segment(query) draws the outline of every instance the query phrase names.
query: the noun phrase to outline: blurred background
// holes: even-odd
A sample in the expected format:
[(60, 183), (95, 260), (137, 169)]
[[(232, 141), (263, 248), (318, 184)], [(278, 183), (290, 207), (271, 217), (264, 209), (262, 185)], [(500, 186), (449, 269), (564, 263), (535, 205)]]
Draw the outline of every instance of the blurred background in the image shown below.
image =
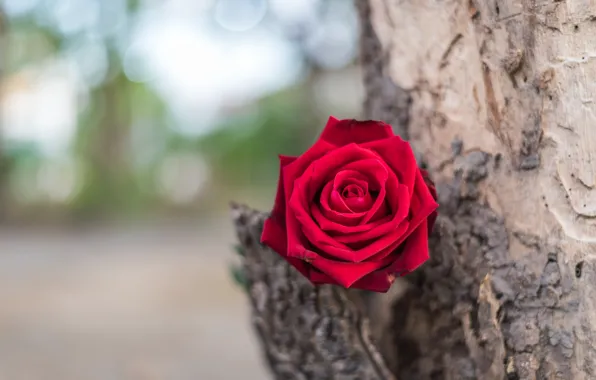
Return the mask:
[(247, 301), (233, 279), (235, 237), (228, 216), (228, 201), (235, 199), (265, 210), (272, 206), (278, 171), (277, 154), (297, 155), (311, 145), (330, 114), (343, 118), (359, 116), (364, 92), (357, 63), (358, 27), (353, 1), (343, 0), (0, 0), (0, 380), (166, 379), (171, 380), (265, 379), (267, 375), (250, 323)]

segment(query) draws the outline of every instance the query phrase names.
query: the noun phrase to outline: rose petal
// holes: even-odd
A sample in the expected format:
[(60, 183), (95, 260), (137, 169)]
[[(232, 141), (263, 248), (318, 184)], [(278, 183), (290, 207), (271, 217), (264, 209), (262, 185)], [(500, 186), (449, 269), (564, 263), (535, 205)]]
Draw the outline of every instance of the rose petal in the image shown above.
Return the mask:
[(377, 158), (372, 159), (360, 160), (346, 165), (346, 170), (351, 170), (356, 171), (366, 176), (369, 181), (369, 191), (379, 191), (375, 199), (364, 217), (360, 220), (359, 224), (365, 224), (379, 219), (386, 216), (386, 209), (383, 208), (386, 197), (386, 183), (392, 176), (392, 184), (396, 184), (396, 178), (388, 169), (384, 163)]
[(351, 287), (353, 289), (360, 289), (382, 293), (386, 293), (390, 288), (396, 277), (396, 276), (385, 271), (382, 269), (371, 273), (354, 283)]
[(428, 225), (429, 221), (432, 221), (433, 216), (436, 212), (438, 205), (434, 200), (424, 183), (421, 173), (417, 173), (417, 176), (415, 188), (416, 190), (411, 200), (410, 209), (411, 218), (410, 219), (407, 231), (393, 244), (383, 251), (380, 252), (374, 256), (367, 258), (370, 260), (377, 260), (385, 258), (390, 253), (409, 238), (414, 232), (418, 230), (419, 226), (424, 223), (427, 227), (427, 235), (426, 240), (428, 240)]
[(294, 157), (279, 155), (280, 165), (279, 177), (278, 182), (276, 196), (275, 201), (272, 212), (270, 217), (274, 219), (283, 227), (285, 227), (285, 219), (286, 205), (284, 189), (283, 172), (283, 168), (296, 160), (296, 157)]
[(303, 260), (310, 260), (318, 256), (318, 255), (309, 248), (312, 243), (308, 237), (304, 234), (304, 230), (302, 224), (293, 213), (288, 210), (286, 221), (287, 241), (287, 251), (286, 253), (288, 257), (292, 257)]
[(338, 146), (342, 146), (352, 143), (356, 143), (360, 144), (372, 141), (389, 138), (394, 136), (391, 126), (381, 121), (358, 121), (350, 119), (339, 120), (331, 116), (328, 121), (322, 133), (320, 138)]
[(367, 193), (368, 195), (367, 187), (368, 186), (364, 187), (359, 184), (347, 184), (341, 191), (341, 196), (345, 198), (346, 199), (359, 198), (363, 198)]
[(333, 180), (333, 189), (340, 192), (345, 187), (349, 185), (357, 185), (362, 188), (364, 192), (368, 192), (368, 178), (359, 172), (354, 170), (348, 170), (344, 169), (337, 172)]
[(261, 242), (269, 247), (287, 261), (306, 277), (309, 277), (309, 269), (307, 264), (302, 260), (290, 257), (287, 256), (287, 243), (286, 232), (272, 217), (265, 220), (261, 237)]
[[(315, 160), (319, 158), (335, 148), (333, 145), (323, 140), (319, 140), (313, 146), (291, 163), (284, 167), (282, 171), (285, 199), (288, 200), (293, 192), (295, 179), (304, 173), (304, 170)], [(293, 214), (286, 205), (286, 210), (285, 217), (286, 221), (285, 225), (287, 233), (287, 256), (302, 259), (309, 258), (313, 255), (306, 248), (307, 242), (301, 232), (301, 227)]]
[(351, 215), (357, 213), (346, 203), (346, 199), (336, 190), (332, 190), (329, 197), (329, 209), (332, 211), (336, 211), (339, 213)]
[(336, 241), (346, 244), (367, 241), (377, 238), (391, 231), (397, 229), (399, 224), (406, 219), (409, 213), (410, 207), (409, 191), (407, 187), (403, 185), (399, 185), (396, 195), (399, 199), (399, 206), (394, 215), (390, 215), (390, 220), (386, 223), (375, 226), (375, 227), (362, 232), (348, 233), (351, 231), (346, 229), (346, 233), (335, 237)]
[[(351, 289), (359, 289), (383, 293), (387, 292), (395, 278), (395, 275), (389, 274), (382, 269), (380, 269), (364, 276), (364, 277), (358, 280), (349, 287)], [(336, 281), (327, 275), (313, 268), (310, 275), (312, 282), (317, 285), (328, 284), (339, 285)]]
[(418, 168), (414, 154), (409, 144), (403, 140), (398, 135), (391, 138), (372, 142), (362, 145), (362, 147), (374, 151), (379, 155), (398, 177), (399, 183), (406, 185), (410, 190), (410, 195), (412, 194)]
[[(386, 235), (380, 237), (364, 247), (357, 249), (353, 249), (339, 241), (338, 237), (333, 237), (320, 228), (315, 221), (321, 219), (321, 215), (317, 214), (317, 209), (311, 205), (310, 209), (310, 213), (305, 210), (305, 203), (303, 187), (307, 185), (308, 178), (304, 177), (296, 181), (296, 189), (289, 201), (289, 208), (299, 222), (298, 225), (302, 226), (302, 234), (307, 241), (328, 257), (354, 262), (361, 262), (373, 256), (378, 255), (390, 248), (395, 248), (396, 242), (405, 239), (408, 229), (408, 223), (402, 223), (396, 228), (390, 229)], [(303, 258), (304, 252), (300, 246), (295, 246), (293, 252), (288, 247), (288, 255), (294, 257)], [(397, 217), (403, 218), (404, 211), (397, 213)], [(404, 210), (407, 210), (407, 199), (404, 198)], [(405, 186), (401, 189), (405, 196)], [(289, 230), (288, 235), (292, 236), (293, 232)]]
[(429, 174), (426, 170), (422, 169), (419, 169), (424, 181), (432, 195), (435, 200), (435, 202), (438, 198), (436, 188), (434, 183), (430, 178)]
[(417, 219), (423, 218), (426, 219), (434, 211), (439, 207), (432, 194), (425, 182), (421, 172), (417, 169), (415, 179), (415, 183), (413, 187), (414, 190), (410, 208), (410, 213), (412, 214), (412, 218)]
[(380, 252), (374, 256), (367, 258), (370, 260), (378, 260), (384, 258), (389, 253), (400, 245), (423, 223), (428, 227), (428, 221), (436, 211), (438, 205), (434, 200), (424, 183), (421, 173), (418, 172), (415, 183), (415, 191), (410, 202), (410, 217), (408, 229), (396, 242), (383, 251)]
[(278, 183), (277, 193), (273, 209), (270, 217), (265, 220), (261, 237), (261, 242), (269, 247), (285, 259), (305, 276), (308, 276), (308, 269), (302, 260), (291, 258), (287, 256), (287, 235), (285, 227), (286, 221), (285, 215), (286, 211), (286, 205), (284, 193), (283, 168), (296, 160), (296, 158), (287, 156), (280, 155), (280, 177)]
[[(376, 199), (367, 212), (367, 213), (361, 220), (360, 224), (364, 224), (378, 220), (388, 215), (390, 210), (390, 208), (385, 207), (388, 205), (387, 196), (387, 183), (393, 184), (396, 182), (390, 181), (386, 181), (384, 185), (380, 189), (379, 193), (376, 195)], [(388, 178), (392, 177), (395, 178), (395, 176), (391, 173)]]
[(368, 182), (368, 191), (379, 191), (384, 185), (389, 175), (390, 170), (384, 162), (378, 157), (373, 154), (369, 151), (366, 151), (371, 155), (365, 158), (346, 163), (341, 169), (347, 171), (352, 171), (357, 172), (364, 176)]
[[(300, 194), (305, 193), (298, 190), (289, 201), (289, 208), (292, 209), (302, 228), (302, 233), (308, 242), (321, 251), (325, 256), (352, 262), (377, 261), (385, 258), (409, 236), (421, 223), (426, 222), (427, 218), (438, 206), (424, 183), (421, 173), (417, 172), (415, 184), (416, 190), (411, 200), (409, 211), (411, 218), (408, 222), (402, 221), (397, 228), (380, 237), (364, 247), (359, 249), (353, 249), (341, 242), (341, 238), (331, 236), (321, 229), (300, 203)], [(296, 251), (297, 258), (305, 253)]]
[[(301, 181), (296, 181), (296, 190), (292, 195), (288, 204), (288, 214), (292, 214), (292, 225), (288, 225), (288, 242), (292, 241), (296, 244), (288, 244), (288, 255), (293, 257), (304, 258), (305, 253), (304, 251), (305, 243), (299, 244), (302, 238), (322, 252), (326, 254), (331, 247), (334, 246), (332, 257), (343, 260), (352, 260), (353, 254), (350, 249), (344, 245), (336, 241), (321, 229), (315, 222), (311, 213), (312, 206), (305, 205), (303, 197), (305, 184)], [(289, 227), (296, 227), (296, 230)]]
[[(378, 209), (382, 203), (384, 195), (383, 187), (388, 175), (388, 169), (374, 152), (363, 149), (354, 144), (350, 144), (330, 152), (319, 160), (313, 161), (299, 178), (293, 183), (292, 187), (299, 183), (307, 190), (303, 191), (301, 202), (306, 211), (309, 208), (315, 194), (322, 190), (320, 197), (321, 205), (321, 211), (326, 218), (338, 223), (349, 225), (356, 225), (361, 222), (362, 218), (366, 213), (361, 215), (348, 207), (343, 200), (336, 199), (333, 205), (329, 204), (334, 196), (329, 184), (322, 185), (328, 178), (332, 178), (341, 170), (357, 171), (367, 178), (369, 189), (381, 189), (381, 193), (371, 208)], [(289, 170), (293, 165), (289, 165), (285, 170)], [(284, 173), (284, 178), (289, 174)]]
[(293, 189), (294, 181), (301, 176), (304, 172), (312, 163), (314, 161), (335, 149), (335, 146), (323, 140), (319, 140), (309, 149), (306, 152), (299, 156), (291, 163), (282, 168), (283, 176), (285, 199), (289, 199)]
[(353, 262), (372, 261), (377, 261), (386, 257), (403, 241), (408, 234), (409, 225), (410, 225), (408, 221), (404, 220), (393, 229), (386, 234), (379, 237), (366, 246), (355, 251)]
[(308, 248), (312, 245), (326, 254), (326, 249), (320, 248), (332, 245), (338, 245), (337, 249), (340, 253), (337, 257), (341, 259), (349, 260), (352, 256), (348, 248), (336, 242), (327, 234), (319, 228), (311, 215), (311, 208), (306, 199), (306, 189), (309, 185), (307, 176), (304, 176), (294, 182), (294, 190), (288, 202), (287, 215), (286, 219), (287, 223), (288, 247), (287, 254), (291, 257), (295, 257), (301, 259), (313, 259), (318, 255)]
[[(369, 168), (370, 176), (363, 172), (362, 174), (369, 177), (369, 182), (377, 177), (382, 178), (386, 175), (381, 172), (388, 169), (378, 169), (379, 165), (369, 162), (361, 163), (354, 166), (353, 163), (371, 160), (381, 162), (376, 154), (369, 150), (362, 148), (355, 144), (350, 144), (330, 151), (323, 156), (312, 160), (310, 164), (299, 173), (291, 173), (290, 177), (296, 180), (304, 176), (309, 179), (306, 195), (310, 202), (318, 192), (324, 187), (325, 183), (332, 179), (339, 170), (353, 170), (360, 171), (359, 169), (372, 165), (373, 167)], [(293, 163), (283, 170), (290, 170), (294, 165)]]
[[(317, 209), (318, 213), (323, 216), (327, 220), (340, 224), (350, 226), (358, 225), (359, 223), (366, 214), (365, 212), (355, 213), (351, 210), (349, 208), (342, 199), (335, 202), (333, 207), (330, 202), (333, 192), (333, 182), (328, 182), (321, 193), (320, 202), (320, 208), (314, 203), (310, 203), (310, 210), (313, 212), (313, 207)], [(315, 217), (314, 212), (313, 217)]]
[(353, 197), (345, 199), (345, 202), (348, 207), (355, 212), (362, 212), (366, 211), (370, 208), (373, 203), (373, 200), (369, 193), (367, 193), (363, 196), (359, 197)]
[[(294, 221), (288, 220), (288, 256), (300, 258), (305, 258), (305, 243), (300, 244), (300, 237), (305, 237), (304, 241), (311, 244), (327, 256), (352, 262), (360, 262), (386, 248), (391, 242), (400, 237), (396, 234), (403, 234), (405, 231), (401, 229), (392, 231), (388, 236), (373, 242), (365, 248), (355, 251), (346, 245), (339, 242), (320, 228), (314, 221), (321, 216), (316, 214), (317, 210), (308, 201), (306, 189), (310, 184), (311, 177), (308, 176), (313, 172), (308, 169), (305, 174), (294, 182), (294, 190), (288, 204), (288, 214), (292, 214)], [(301, 226), (301, 234), (291, 226)], [(334, 217), (350, 215), (351, 214), (338, 214)]]
[(311, 218), (301, 213), (296, 213), (297, 217), (302, 225), (302, 232), (306, 238), (319, 252), (327, 257), (343, 260), (355, 263), (364, 261), (374, 256), (383, 258), (389, 253), (388, 249), (393, 250), (399, 242), (403, 241), (407, 236), (409, 223), (405, 220), (397, 226), (382, 236), (367, 243), (365, 247), (354, 249), (341, 242), (335, 237), (331, 236), (317, 226)]
[(383, 260), (375, 262), (349, 263), (330, 260), (322, 257), (320, 257), (313, 260), (310, 264), (322, 272), (326, 274), (340, 285), (344, 287), (348, 288), (358, 280), (371, 273), (390, 264), (390, 260)]
[[(311, 207), (311, 214), (318, 225), (321, 229), (330, 233), (334, 233), (338, 235), (367, 231), (381, 224), (391, 220), (391, 215), (388, 215), (382, 218), (366, 224), (358, 224), (356, 223), (353, 225), (345, 223), (338, 223), (333, 220), (328, 218), (323, 214), (318, 206), (313, 204)], [(364, 215), (360, 214), (360, 219)]]
[[(437, 201), (438, 199), (438, 195), (434, 184), (426, 170), (420, 169), (421, 174), (434, 200)], [(428, 228), (429, 236), (432, 231), (438, 214), (435, 210), (428, 218)]]
[(328, 284), (339, 285), (336, 281), (326, 274), (320, 271), (316, 268), (309, 264), (307, 264), (309, 268), (309, 274), (308, 278), (313, 284), (318, 285)]
[[(333, 180), (333, 191), (331, 195), (330, 204), (333, 209), (337, 211), (344, 211), (342, 207), (346, 207), (352, 212), (364, 212), (369, 209), (373, 202), (369, 189), (367, 178), (357, 171), (351, 170), (340, 170), (335, 176)], [(340, 210), (336, 207), (335, 203), (339, 203)]]
[(413, 271), (429, 259), (428, 236), (428, 227), (427, 222), (425, 219), (409, 236), (405, 242), (396, 261), (389, 266), (389, 271), (398, 274), (402, 276)]
[[(293, 189), (297, 183), (301, 183), (303, 187), (302, 205), (307, 209), (317, 193), (322, 190), (326, 193), (321, 195), (321, 212), (328, 213), (327, 218), (334, 218), (333, 208), (328, 202), (333, 193), (323, 184), (341, 170), (353, 170), (359, 172), (369, 179), (369, 190), (376, 189), (382, 189), (388, 174), (387, 168), (375, 153), (361, 148), (355, 144), (349, 144), (337, 149), (332, 150), (322, 157), (313, 160), (308, 166), (303, 168), (300, 175), (295, 169), (296, 164), (302, 156), (293, 163), (284, 168), (284, 175), (286, 199), (289, 199), (292, 192), (289, 188)], [(354, 221), (353, 215), (347, 218)], [(296, 179), (290, 184), (290, 178)], [(348, 213), (354, 213), (346, 207)], [(329, 190), (329, 199), (326, 195)], [(336, 203), (334, 207), (340, 207)]]

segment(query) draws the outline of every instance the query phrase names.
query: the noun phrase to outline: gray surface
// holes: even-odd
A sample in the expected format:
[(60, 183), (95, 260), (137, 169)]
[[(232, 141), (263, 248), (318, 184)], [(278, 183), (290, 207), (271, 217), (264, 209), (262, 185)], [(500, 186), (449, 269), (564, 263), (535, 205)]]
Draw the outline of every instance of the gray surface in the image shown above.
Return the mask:
[(233, 240), (231, 226), (223, 220), (215, 226), (165, 225), (148, 227), (52, 231), (25, 229), (0, 231), (0, 368), (0, 380), (79, 380), (140, 379), (195, 380), (268, 379), (249, 320), (247, 302), (243, 294), (230, 281), (226, 265), (234, 259), (230, 247)]

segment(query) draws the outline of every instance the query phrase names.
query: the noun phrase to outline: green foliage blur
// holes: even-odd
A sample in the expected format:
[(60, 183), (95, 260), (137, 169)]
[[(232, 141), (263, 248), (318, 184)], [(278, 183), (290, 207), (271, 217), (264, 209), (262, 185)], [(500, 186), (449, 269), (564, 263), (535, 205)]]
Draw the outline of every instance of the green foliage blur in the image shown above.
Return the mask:
[[(56, 153), (48, 154), (34, 141), (10, 138), (10, 133), (3, 133), (0, 154), (0, 217), (6, 222), (93, 220), (100, 218), (142, 218), (166, 214), (189, 214), (221, 212), (231, 199), (266, 204), (272, 200), (278, 173), (278, 154), (297, 155), (310, 147), (331, 112), (340, 112), (342, 116), (357, 116), (350, 104), (327, 108), (314, 98), (321, 80), (353, 68), (351, 58), (341, 65), (324, 67), (317, 63), (317, 53), (305, 48), (303, 34), (290, 33), (288, 38), (302, 53), (304, 68), (301, 78), (261, 97), (225, 110), (206, 133), (193, 135), (181, 132), (168, 100), (147, 81), (131, 80), (125, 69), (126, 64), (121, 45), (130, 36), (105, 33), (95, 33), (95, 41), (104, 48), (106, 60), (105, 73), (99, 82), (87, 85), (76, 113), (76, 127), (69, 143)], [(0, 46), (3, 64), (0, 76), (3, 113), (15, 106), (8, 99), (36, 78), (29, 72), (58, 56), (81, 41), (83, 33), (65, 33), (48, 22), (48, 15), (60, 0), (41, 2), (34, 11), (15, 15), (2, 11)], [(139, 0), (126, 2), (125, 20), (133, 20), (153, 3)], [(267, 13), (268, 30), (283, 34), (287, 25)], [(114, 2), (104, 0), (93, 3), (107, 13)], [(316, 10), (326, 18), (330, 11), (324, 7)], [(3, 118), (2, 131), (8, 131), (7, 119)], [(221, 32), (228, 38), (235, 38), (231, 33)], [(187, 181), (192, 190), (183, 190)], [(296, 31), (295, 22), (288, 30)]]

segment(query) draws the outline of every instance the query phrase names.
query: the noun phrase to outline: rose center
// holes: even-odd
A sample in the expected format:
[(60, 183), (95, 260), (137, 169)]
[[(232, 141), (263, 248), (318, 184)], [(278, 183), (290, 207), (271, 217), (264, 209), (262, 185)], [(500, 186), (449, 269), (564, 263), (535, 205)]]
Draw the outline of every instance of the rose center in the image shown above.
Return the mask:
[(343, 190), (342, 191), (342, 197), (347, 199), (352, 198), (361, 198), (365, 196), (365, 191), (359, 186), (354, 184), (350, 184), (350, 185), (345, 186)]

